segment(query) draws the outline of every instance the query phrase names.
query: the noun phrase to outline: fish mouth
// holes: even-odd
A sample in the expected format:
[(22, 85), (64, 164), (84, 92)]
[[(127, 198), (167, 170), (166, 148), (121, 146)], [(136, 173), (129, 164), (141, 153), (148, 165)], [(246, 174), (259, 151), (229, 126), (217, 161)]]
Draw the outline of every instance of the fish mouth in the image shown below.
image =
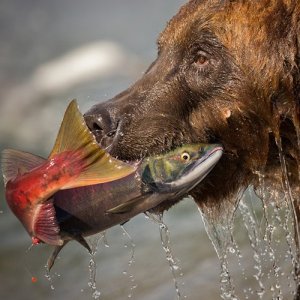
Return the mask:
[(159, 192), (175, 192), (178, 197), (190, 191), (204, 179), (216, 165), (222, 156), (224, 150), (222, 146), (220, 145), (214, 148), (205, 155), (200, 159), (196, 161), (187, 168), (185, 170), (178, 180), (168, 183), (161, 183), (159, 187)]
[(210, 151), (200, 159), (195, 162), (196, 163), (191, 166), (191, 169), (186, 169), (184, 173), (187, 174), (182, 177), (186, 177), (185, 180), (192, 180), (194, 176), (198, 183), (204, 179), (210, 172), (214, 167), (220, 159), (222, 155), (224, 150), (222, 146), (220, 145), (221, 146), (217, 146)]

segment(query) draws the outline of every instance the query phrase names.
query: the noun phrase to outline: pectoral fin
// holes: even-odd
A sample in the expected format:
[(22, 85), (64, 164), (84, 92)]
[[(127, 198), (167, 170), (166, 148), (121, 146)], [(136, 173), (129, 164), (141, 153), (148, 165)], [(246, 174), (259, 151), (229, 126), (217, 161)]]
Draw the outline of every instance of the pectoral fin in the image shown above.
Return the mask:
[(64, 243), (63, 239), (61, 238), (59, 225), (57, 221), (55, 209), (53, 203), (53, 199), (49, 199), (48, 201), (40, 205), (35, 215), (33, 222), (34, 236), (36, 237), (45, 243), (52, 245), (59, 246), (63, 245)]

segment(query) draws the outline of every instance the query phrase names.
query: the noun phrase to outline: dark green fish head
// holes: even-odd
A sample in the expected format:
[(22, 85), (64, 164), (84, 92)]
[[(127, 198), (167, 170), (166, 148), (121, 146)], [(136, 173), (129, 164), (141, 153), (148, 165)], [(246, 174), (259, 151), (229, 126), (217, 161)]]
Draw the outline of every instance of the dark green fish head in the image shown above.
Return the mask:
[(189, 190), (203, 180), (206, 175), (210, 172), (222, 156), (223, 150), (222, 146), (218, 144), (206, 144), (201, 143), (197, 144), (188, 144), (178, 148), (165, 154), (147, 158), (143, 163), (142, 168), (142, 173), (141, 175), (143, 182), (157, 192), (174, 192), (178, 190)]

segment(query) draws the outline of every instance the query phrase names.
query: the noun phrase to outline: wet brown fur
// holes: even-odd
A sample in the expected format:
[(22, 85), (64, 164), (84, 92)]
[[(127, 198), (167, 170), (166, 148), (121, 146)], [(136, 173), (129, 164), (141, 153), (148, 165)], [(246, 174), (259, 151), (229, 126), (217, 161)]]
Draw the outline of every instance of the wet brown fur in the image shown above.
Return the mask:
[[(226, 150), (221, 161), (206, 179), (191, 192), (197, 204), (218, 204), (251, 184), (258, 185), (261, 174), (273, 188), (282, 189), (282, 169), (280, 164), (278, 143), (282, 142), (283, 153), (286, 159), (289, 178), (296, 194), (299, 184), (298, 169), (299, 153), (297, 134), (299, 127), (299, 117), (300, 83), (299, 66), (300, 2), (296, 0), (193, 0), (188, 2), (168, 24), (158, 41), (159, 52), (158, 57), (141, 79), (127, 90), (109, 101), (95, 106), (85, 116), (88, 124), (95, 133), (99, 141), (103, 142), (103, 128), (95, 127), (95, 120), (102, 115), (104, 110), (109, 112), (112, 122), (117, 124), (121, 135), (117, 135), (108, 141), (113, 142), (112, 153), (120, 158), (127, 159), (134, 159), (151, 154), (165, 151), (187, 142), (221, 142)], [(209, 65), (202, 69), (195, 65), (200, 50), (209, 55)], [(157, 209), (164, 210), (175, 204), (166, 202)]]

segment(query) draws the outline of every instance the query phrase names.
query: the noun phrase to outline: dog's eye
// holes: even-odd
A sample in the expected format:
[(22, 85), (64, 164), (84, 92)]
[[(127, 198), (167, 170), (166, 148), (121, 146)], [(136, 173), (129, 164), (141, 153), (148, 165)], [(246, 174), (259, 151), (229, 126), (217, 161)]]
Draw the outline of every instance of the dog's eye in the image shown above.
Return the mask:
[(190, 156), (189, 153), (185, 152), (181, 154), (181, 158), (182, 160), (187, 162), (188, 161), (190, 160)]
[(205, 66), (209, 63), (209, 58), (208, 58), (206, 53), (202, 51), (199, 51), (197, 55), (197, 57), (194, 63), (197, 67), (203, 68)]

